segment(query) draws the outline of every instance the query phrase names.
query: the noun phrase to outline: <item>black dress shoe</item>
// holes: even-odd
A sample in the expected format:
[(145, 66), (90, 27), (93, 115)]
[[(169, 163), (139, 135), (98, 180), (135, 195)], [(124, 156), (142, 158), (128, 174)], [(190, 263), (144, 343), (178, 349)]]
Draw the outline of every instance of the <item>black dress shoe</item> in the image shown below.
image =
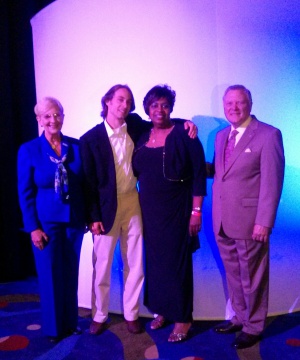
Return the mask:
[(48, 336), (47, 339), (48, 337), (49, 342), (55, 344), (62, 340), (62, 337), (56, 336)]
[(241, 330), (243, 326), (241, 325), (233, 324), (230, 320), (229, 322), (225, 322), (221, 324), (214, 327), (214, 331), (219, 334), (227, 334), (234, 333)]
[(260, 335), (254, 335), (243, 332), (241, 332), (241, 333), (232, 344), (232, 346), (236, 349), (241, 349), (248, 348), (254, 345), (259, 341), (261, 340), (262, 336)]
[(69, 329), (67, 333), (69, 335), (78, 335), (82, 334), (82, 331), (80, 327), (77, 327), (73, 329)]

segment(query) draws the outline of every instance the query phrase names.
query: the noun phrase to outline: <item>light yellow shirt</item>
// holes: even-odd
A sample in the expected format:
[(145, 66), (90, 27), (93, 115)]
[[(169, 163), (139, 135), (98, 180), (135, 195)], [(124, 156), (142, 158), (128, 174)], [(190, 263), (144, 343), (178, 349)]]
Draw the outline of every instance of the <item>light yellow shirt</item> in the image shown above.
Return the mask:
[[(239, 141), (244, 133), (247, 127), (251, 121), (252, 120), (251, 116), (249, 116), (240, 127), (236, 128), (236, 129), (238, 132), (237, 136), (236, 134), (235, 147)], [(230, 138), (231, 133), (234, 129), (231, 125), (231, 130), (229, 136)]]
[(133, 142), (127, 132), (127, 124), (125, 123), (118, 128), (112, 129), (105, 119), (104, 123), (109, 139), (113, 152), (116, 174), (117, 190), (117, 194), (123, 194), (131, 191), (136, 188), (136, 179), (133, 174), (132, 165), (132, 156), (134, 148)]

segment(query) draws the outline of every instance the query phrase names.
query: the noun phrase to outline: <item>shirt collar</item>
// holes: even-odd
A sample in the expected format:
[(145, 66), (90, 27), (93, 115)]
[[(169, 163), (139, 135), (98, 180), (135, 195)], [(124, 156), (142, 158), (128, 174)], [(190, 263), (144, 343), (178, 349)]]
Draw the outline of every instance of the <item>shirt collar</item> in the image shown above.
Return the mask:
[(230, 134), (233, 130), (237, 130), (240, 133), (244, 133), (244, 131), (245, 131), (247, 127), (250, 123), (252, 119), (251, 115), (249, 115), (249, 117), (237, 128), (235, 129), (232, 125), (231, 128)]
[(115, 135), (117, 136), (120, 135), (126, 134), (127, 130), (127, 124), (125, 121), (120, 127), (113, 129), (111, 128), (106, 119), (104, 122), (104, 124), (109, 138)]

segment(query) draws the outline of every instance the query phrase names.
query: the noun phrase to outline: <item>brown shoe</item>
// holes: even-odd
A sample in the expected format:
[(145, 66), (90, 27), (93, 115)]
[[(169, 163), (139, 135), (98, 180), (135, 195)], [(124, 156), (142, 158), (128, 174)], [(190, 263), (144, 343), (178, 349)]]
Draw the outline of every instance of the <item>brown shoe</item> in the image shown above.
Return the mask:
[(100, 323), (95, 321), (92, 321), (92, 322), (89, 329), (90, 333), (90, 334), (95, 335), (100, 335), (106, 328), (107, 327), (105, 321), (104, 323)]
[(142, 328), (140, 323), (138, 319), (133, 321), (127, 321), (126, 319), (127, 327), (128, 331), (133, 334), (138, 334), (142, 332)]

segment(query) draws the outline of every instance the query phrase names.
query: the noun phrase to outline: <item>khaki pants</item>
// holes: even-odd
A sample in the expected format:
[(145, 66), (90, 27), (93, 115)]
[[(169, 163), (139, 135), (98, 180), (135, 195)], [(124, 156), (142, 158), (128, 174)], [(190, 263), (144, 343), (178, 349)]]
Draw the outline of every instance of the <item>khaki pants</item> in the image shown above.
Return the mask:
[(138, 319), (139, 305), (139, 297), (142, 287), (144, 279), (143, 264), (143, 245), (141, 212), (138, 197), (137, 191), (125, 194), (118, 195), (118, 204), (116, 216), (113, 226), (110, 232), (104, 235), (94, 236), (93, 265), (94, 265), (93, 276), (93, 283), (92, 310), (93, 320), (101, 323), (107, 320), (108, 315), (110, 292), (111, 270), (114, 253), (117, 242), (120, 241), (120, 247), (123, 264), (123, 282), (124, 286), (123, 293), (123, 298), (124, 316), (126, 320), (131, 321)]

